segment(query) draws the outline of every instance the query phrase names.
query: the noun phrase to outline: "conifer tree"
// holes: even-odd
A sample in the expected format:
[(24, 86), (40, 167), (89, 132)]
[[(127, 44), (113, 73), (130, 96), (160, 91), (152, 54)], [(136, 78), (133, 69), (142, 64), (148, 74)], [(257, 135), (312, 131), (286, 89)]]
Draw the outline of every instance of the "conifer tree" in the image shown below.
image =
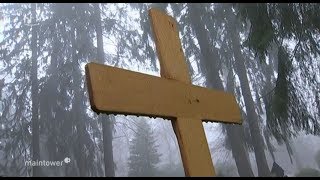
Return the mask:
[(160, 159), (160, 155), (157, 151), (156, 139), (155, 138), (151, 129), (150, 125), (145, 121), (138, 121), (137, 126), (134, 137), (130, 142), (130, 147), (129, 168), (129, 172), (128, 176), (136, 176), (134, 177), (142, 176), (155, 176), (156, 172), (156, 164), (159, 163)]

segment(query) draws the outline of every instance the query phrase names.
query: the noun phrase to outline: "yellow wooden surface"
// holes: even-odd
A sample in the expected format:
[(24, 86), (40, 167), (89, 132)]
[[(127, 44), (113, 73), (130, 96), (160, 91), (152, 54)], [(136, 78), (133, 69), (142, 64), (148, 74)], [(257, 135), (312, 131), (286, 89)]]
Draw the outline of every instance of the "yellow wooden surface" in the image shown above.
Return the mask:
[[(187, 176), (214, 176), (215, 172), (206, 138), (201, 119), (201, 117), (191, 116), (187, 116), (186, 114), (182, 114), (172, 121), (173, 128), (177, 138), (184, 168), (185, 174)], [(161, 76), (167, 78), (174, 79), (191, 85), (191, 82), (187, 66), (181, 44), (177, 24), (173, 18), (156, 9), (151, 9), (149, 12), (152, 24), (158, 56), (160, 61)], [(222, 120), (226, 120), (229, 113), (228, 108), (233, 106), (233, 112), (230, 119), (234, 118), (240, 121), (238, 108), (232, 96), (219, 92), (219, 96), (215, 91), (210, 91), (206, 89), (208, 93), (201, 93), (203, 98), (207, 98), (208, 101), (199, 108), (204, 108), (204, 113), (212, 114), (217, 119)], [(191, 94), (195, 95), (197, 100), (200, 95), (193, 92)], [(195, 113), (200, 114), (196, 109), (192, 107), (191, 111), (196, 110)], [(216, 94), (216, 96), (209, 95), (211, 92)], [(218, 108), (219, 105), (223, 105), (222, 109)], [(177, 108), (185, 108), (179, 105)]]
[(202, 123), (199, 119), (191, 118), (178, 117), (177, 119), (172, 121), (173, 128), (177, 138), (179, 146), (181, 157), (183, 164), (186, 177), (187, 176), (193, 176), (191, 177), (200, 176), (214, 176), (215, 174), (214, 168), (210, 152), (206, 138)]
[(191, 80), (186, 62), (180, 41), (178, 28), (175, 20), (171, 17), (156, 9), (149, 9), (149, 15), (151, 19), (152, 28), (156, 45), (157, 54), (160, 61), (160, 71), (161, 77), (164, 77), (168, 79), (172, 79), (176, 80), (190, 84)]
[(221, 91), (217, 91), (176, 81), (122, 69), (105, 65), (94, 63), (90, 63), (86, 65), (86, 73), (92, 109), (97, 112), (105, 112), (115, 114), (121, 114), (144, 115), (162, 117), (166, 118), (185, 117), (211, 121), (220, 121), (232, 123), (240, 123), (240, 113), (233, 95)]

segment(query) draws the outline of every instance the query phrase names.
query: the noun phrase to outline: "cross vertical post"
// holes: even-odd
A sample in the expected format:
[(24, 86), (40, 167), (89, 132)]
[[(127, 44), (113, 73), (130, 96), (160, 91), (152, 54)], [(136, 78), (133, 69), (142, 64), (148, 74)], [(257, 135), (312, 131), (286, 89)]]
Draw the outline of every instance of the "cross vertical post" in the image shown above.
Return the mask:
[[(161, 77), (176, 80), (188, 84), (192, 84), (188, 69), (180, 41), (178, 28), (175, 19), (156, 9), (150, 9), (149, 14), (155, 39), (156, 48), (160, 64)], [(214, 176), (215, 174), (214, 168), (204, 130), (201, 119), (195, 119), (181, 116), (171, 121), (175, 133), (177, 138), (184, 168), (186, 176)]]

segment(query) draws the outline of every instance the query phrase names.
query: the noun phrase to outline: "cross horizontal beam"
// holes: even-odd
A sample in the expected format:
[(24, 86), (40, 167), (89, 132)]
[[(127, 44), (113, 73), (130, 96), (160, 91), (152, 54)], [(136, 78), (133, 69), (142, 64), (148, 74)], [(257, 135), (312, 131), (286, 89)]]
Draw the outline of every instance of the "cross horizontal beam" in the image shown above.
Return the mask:
[(88, 63), (85, 67), (91, 106), (94, 111), (98, 113), (101, 112), (111, 114), (139, 115), (143, 116), (160, 117), (168, 119), (173, 119), (177, 117), (182, 117), (215, 122), (234, 123), (241, 124), (240, 111), (235, 99), (233, 95), (222, 91), (208, 89), (198, 86), (187, 84), (182, 82), (140, 73), (100, 64), (94, 63)]

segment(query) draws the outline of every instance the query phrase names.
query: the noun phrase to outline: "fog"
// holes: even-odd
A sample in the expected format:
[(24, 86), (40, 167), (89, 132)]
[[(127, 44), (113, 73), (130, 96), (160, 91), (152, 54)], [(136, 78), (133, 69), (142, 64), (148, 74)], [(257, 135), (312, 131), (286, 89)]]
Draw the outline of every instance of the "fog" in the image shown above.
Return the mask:
[[(193, 85), (204, 87), (213, 90), (220, 90), (233, 94), (240, 109), (242, 124), (226, 124), (222, 122), (202, 122), (217, 177), (284, 176), (273, 168), (274, 162), (282, 168), (285, 176), (320, 176), (320, 96), (319, 25), (313, 21), (319, 17), (319, 7), (312, 4), (234, 4), (206, 3), (202, 4), (176, 3), (38, 3), (0, 3), (0, 176), (21, 177), (39, 176), (48, 177), (104, 177), (153, 176), (176, 177), (186, 175), (184, 170), (177, 138), (170, 120), (159, 118), (150, 118), (146, 116), (96, 114), (91, 107), (85, 70), (86, 63), (93, 62), (159, 77), (161, 70), (148, 12), (149, 8), (157, 8), (176, 19), (183, 51)], [(300, 11), (300, 6), (307, 10)]]

